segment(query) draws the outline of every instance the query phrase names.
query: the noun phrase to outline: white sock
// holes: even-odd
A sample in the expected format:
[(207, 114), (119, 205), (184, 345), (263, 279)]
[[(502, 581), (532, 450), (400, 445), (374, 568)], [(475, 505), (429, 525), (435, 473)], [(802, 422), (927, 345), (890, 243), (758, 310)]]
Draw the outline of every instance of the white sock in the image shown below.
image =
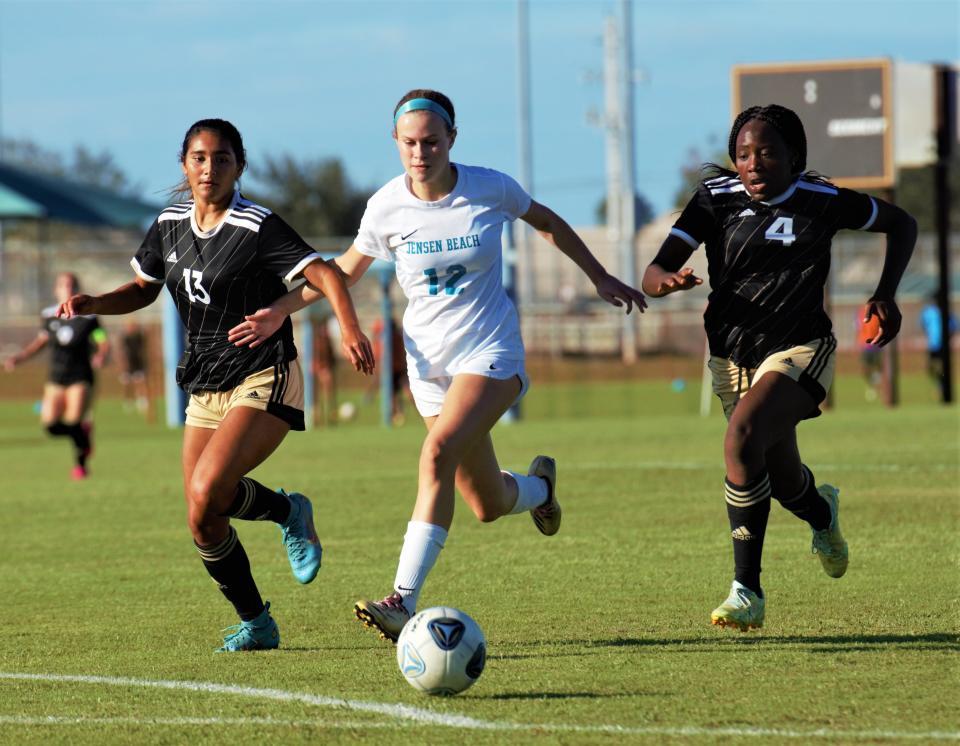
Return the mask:
[(503, 472), (510, 475), (516, 481), (518, 489), (518, 496), (515, 504), (509, 514), (515, 514), (527, 512), (545, 503), (549, 497), (549, 490), (546, 480), (537, 476), (523, 475), (512, 472)]
[(447, 537), (448, 531), (439, 526), (421, 521), (409, 521), (399, 559), (394, 585), (395, 590), (401, 595), (405, 607), (412, 616), (415, 612), (419, 595), (427, 575), (434, 565)]

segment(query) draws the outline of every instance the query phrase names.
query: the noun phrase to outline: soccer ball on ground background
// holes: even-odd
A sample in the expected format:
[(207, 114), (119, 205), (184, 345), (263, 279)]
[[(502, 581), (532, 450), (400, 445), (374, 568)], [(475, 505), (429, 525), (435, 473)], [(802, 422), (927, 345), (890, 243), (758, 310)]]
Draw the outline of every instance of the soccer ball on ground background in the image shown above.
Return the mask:
[(463, 611), (448, 607), (432, 607), (417, 613), (404, 625), (397, 642), (397, 659), (402, 674), (414, 688), (431, 695), (452, 695), (467, 689), (478, 679), (484, 668), (486, 655), (486, 641), (483, 633), (475, 621)]
[(357, 416), (358, 410), (357, 406), (353, 402), (345, 401), (338, 408), (338, 420), (342, 422), (348, 422), (353, 420)]

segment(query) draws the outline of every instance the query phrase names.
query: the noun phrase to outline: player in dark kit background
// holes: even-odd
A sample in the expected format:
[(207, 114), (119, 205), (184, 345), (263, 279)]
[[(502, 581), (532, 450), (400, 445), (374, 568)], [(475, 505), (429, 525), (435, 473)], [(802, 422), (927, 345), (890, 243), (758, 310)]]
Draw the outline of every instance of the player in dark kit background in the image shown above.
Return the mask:
[(95, 381), (94, 370), (101, 368), (109, 350), (106, 333), (94, 315), (84, 315), (69, 319), (59, 319), (56, 314), (59, 304), (79, 291), (78, 277), (70, 272), (62, 272), (55, 278), (54, 293), (57, 303), (41, 311), (42, 328), (34, 339), (20, 351), (5, 361), (5, 369), (11, 371), (47, 346), (51, 349), (50, 367), (44, 389), (41, 410), (41, 422), (50, 435), (68, 437), (74, 444), (75, 462), (70, 477), (80, 481), (88, 476), (88, 460), (92, 453), (92, 408)]
[(840, 530), (838, 489), (826, 484), (817, 487), (811, 470), (800, 461), (795, 428), (801, 420), (817, 416), (833, 377), (836, 341), (823, 306), (823, 289), (829, 272), (831, 238), (841, 228), (887, 233), (887, 245), (879, 283), (865, 307), (865, 321), (879, 320), (879, 332), (870, 342), (882, 347), (898, 334), (902, 317), (893, 297), (916, 241), (916, 223), (905, 211), (876, 198), (834, 186), (820, 175), (806, 171), (806, 139), (801, 121), (793, 111), (777, 105), (749, 108), (737, 117), (729, 135), (728, 152), (736, 172), (713, 165), (714, 174), (702, 182), (644, 274), (643, 291), (653, 297), (690, 289), (703, 282), (684, 264), (701, 243), (706, 245), (711, 291), (704, 319), (711, 354), (709, 367), (728, 422), (724, 443), (726, 503), (734, 550), (735, 576), (729, 596), (711, 615), (711, 623), (745, 630), (763, 626), (766, 599), (760, 584), (761, 556), (771, 497), (812, 527), (812, 546), (828, 576), (840, 578), (848, 567), (848, 548)]
[(99, 297), (76, 295), (61, 305), (59, 314), (69, 318), (83, 313), (124, 314), (143, 308), (157, 298), (165, 282), (187, 331), (187, 347), (177, 368), (177, 383), (191, 395), (186, 414), (182, 460), (189, 526), (205, 568), (241, 618), (225, 639), (221, 651), (267, 649), (279, 646), (278, 629), (251, 575), (249, 560), (229, 519), (268, 520), (279, 523), (294, 577), (301, 583), (312, 582), (320, 566), (321, 548), (314, 529), (311, 501), (297, 493), (275, 492), (245, 475), (273, 453), (290, 429), (303, 430), (303, 381), (289, 320), (262, 345), (252, 349), (236, 347), (227, 340), (227, 332), (247, 315), (287, 293), (284, 283), (303, 276), (315, 287), (322, 287), (340, 324), (342, 349), (355, 368), (369, 374), (374, 370), (371, 342), (362, 334), (350, 296), (339, 273), (325, 262), (280, 217), (242, 197), (237, 186), (247, 161), (240, 133), (227, 121), (209, 118), (190, 126), (181, 145), (180, 159), (185, 181), (180, 190), (193, 194), (191, 200), (165, 208), (153, 224), (131, 263), (137, 275), (134, 281)]

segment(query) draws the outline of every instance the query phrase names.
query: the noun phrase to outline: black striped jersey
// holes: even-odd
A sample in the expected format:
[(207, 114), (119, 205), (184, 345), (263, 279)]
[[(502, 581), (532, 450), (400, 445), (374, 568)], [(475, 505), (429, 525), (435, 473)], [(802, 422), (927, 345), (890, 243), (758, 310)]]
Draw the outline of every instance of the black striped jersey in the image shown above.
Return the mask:
[(268, 305), (288, 291), (283, 280), (290, 281), (320, 256), (278, 216), (236, 193), (225, 218), (213, 230), (201, 231), (195, 221), (193, 200), (165, 208), (154, 222), (131, 263), (138, 276), (151, 283), (166, 283), (187, 332), (187, 345), (177, 369), (177, 383), (187, 392), (230, 390), (249, 375), (297, 357), (289, 317), (271, 338), (256, 348), (238, 347), (228, 341), (228, 330), (243, 321), (244, 316)]
[(784, 193), (767, 202), (751, 200), (738, 176), (723, 176), (703, 181), (670, 232), (695, 249), (705, 243), (711, 291), (704, 317), (711, 355), (726, 357), (742, 367), (755, 368), (772, 353), (831, 335), (831, 322), (823, 307), (823, 289), (829, 273), (831, 240), (837, 231), (845, 228), (867, 230), (878, 215), (876, 202), (869, 196), (801, 175)]
[(92, 341), (97, 333), (102, 328), (96, 316), (92, 315), (77, 316), (70, 318), (58, 318), (56, 314), (59, 306), (55, 305), (42, 310), (41, 315), (42, 326), (48, 337), (48, 344), (51, 350), (50, 367), (48, 378), (50, 382), (60, 385), (68, 385), (80, 382), (93, 383), (94, 377), (91, 362), (91, 356), (94, 351)]

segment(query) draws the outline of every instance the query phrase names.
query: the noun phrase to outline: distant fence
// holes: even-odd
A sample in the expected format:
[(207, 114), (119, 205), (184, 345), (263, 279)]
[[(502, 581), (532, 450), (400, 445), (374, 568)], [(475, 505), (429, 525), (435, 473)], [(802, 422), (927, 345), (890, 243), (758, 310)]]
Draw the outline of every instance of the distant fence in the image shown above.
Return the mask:
[[(141, 235), (113, 232), (94, 240), (45, 242), (8, 239), (0, 256), (0, 310), (4, 318), (0, 344), (0, 358), (36, 335), (39, 310), (52, 303), (52, 283), (57, 272), (68, 270), (78, 274), (85, 291), (93, 293), (109, 290), (133, 278), (129, 262), (141, 239)], [(621, 315), (595, 298), (588, 280), (564, 256), (539, 241), (531, 254), (538, 279), (532, 286), (535, 296), (519, 301), (525, 343), (530, 355), (553, 358), (616, 357), (620, 355)], [(830, 289), (831, 315), (841, 351), (852, 351), (855, 346), (855, 319), (859, 306), (869, 297), (879, 276), (883, 254), (883, 235), (845, 232), (834, 241)], [(703, 356), (702, 314), (708, 290), (704, 288), (650, 301), (650, 311), (636, 316), (638, 352), (642, 355), (665, 354)], [(918, 318), (920, 305), (936, 286), (935, 240), (933, 235), (922, 235), (898, 295), (905, 319), (899, 345), (906, 351), (923, 350), (924, 342)], [(365, 280), (352, 290), (364, 328), (369, 329), (380, 310), (380, 290), (377, 282)], [(643, 234), (638, 244), (641, 270), (657, 251), (662, 235), (644, 241)], [(310, 241), (321, 251), (338, 252), (350, 244), (350, 238), (323, 238)], [(599, 240), (591, 240), (591, 246), (613, 272), (617, 265), (610, 257), (612, 249)], [(136, 314), (139, 321), (149, 327), (159, 323), (160, 303)], [(953, 238), (952, 266), (960, 271), (960, 235)], [(395, 283), (392, 290), (400, 314), (405, 303)], [(542, 267), (556, 268), (552, 281), (544, 281)], [(105, 327), (119, 326), (121, 321), (105, 318)], [(702, 250), (694, 260), (702, 262)], [(519, 271), (530, 271), (521, 263)]]

